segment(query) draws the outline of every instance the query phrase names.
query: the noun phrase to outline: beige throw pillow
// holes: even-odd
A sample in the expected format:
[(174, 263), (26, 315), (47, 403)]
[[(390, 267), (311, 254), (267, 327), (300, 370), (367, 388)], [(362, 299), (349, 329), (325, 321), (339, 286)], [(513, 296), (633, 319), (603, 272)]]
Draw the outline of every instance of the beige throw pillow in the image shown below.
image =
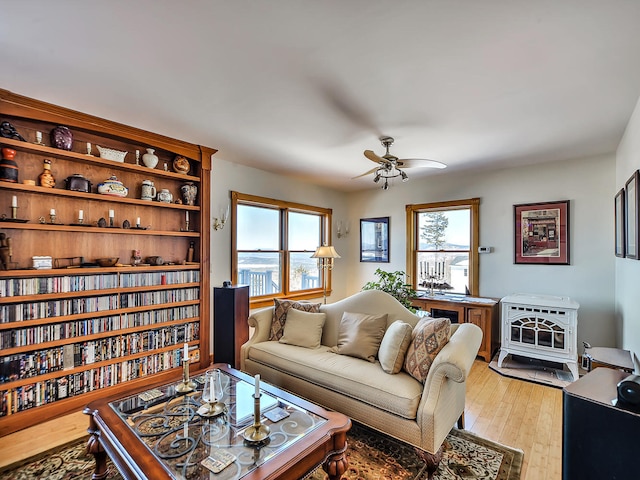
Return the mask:
[(451, 321), (447, 318), (423, 318), (414, 328), (412, 336), (412, 341), (407, 351), (404, 367), (409, 374), (421, 382), (425, 382), (430, 368), (436, 356), (449, 340), (451, 332)]
[(402, 369), (404, 362), (406, 353), (412, 338), (413, 327), (408, 323), (398, 320), (392, 323), (386, 331), (379, 348), (378, 356), (382, 369), (389, 374), (397, 374)]
[(288, 311), (283, 334), (278, 342), (288, 344), (309, 348), (318, 348), (321, 343), (322, 331), (326, 318), (326, 313), (314, 313), (306, 312), (293, 308)]
[(270, 336), (269, 340), (278, 340), (282, 337), (283, 331), (287, 316), (287, 312), (292, 308), (303, 311), (317, 313), (320, 311), (321, 303), (304, 303), (287, 300), (274, 299), (274, 308)]
[(374, 363), (381, 342), (385, 332), (387, 319), (387, 314), (379, 315), (373, 315), (358, 313), (344, 312), (339, 326), (338, 335), (338, 342), (337, 346), (331, 349), (332, 352), (364, 359)]

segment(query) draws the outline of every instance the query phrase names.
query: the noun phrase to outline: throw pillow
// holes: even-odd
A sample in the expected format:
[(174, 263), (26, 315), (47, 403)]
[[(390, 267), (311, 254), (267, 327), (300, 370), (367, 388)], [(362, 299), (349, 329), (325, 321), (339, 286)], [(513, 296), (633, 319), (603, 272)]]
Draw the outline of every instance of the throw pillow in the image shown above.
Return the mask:
[(271, 331), (269, 340), (278, 340), (282, 337), (284, 325), (286, 321), (287, 313), (291, 308), (308, 312), (319, 313), (321, 304), (319, 303), (304, 303), (287, 300), (274, 299), (274, 311), (273, 313)]
[(447, 318), (423, 318), (415, 327), (412, 334), (412, 341), (407, 351), (404, 367), (409, 374), (421, 382), (425, 382), (430, 368), (436, 356), (449, 340), (451, 332), (451, 321)]
[(402, 368), (407, 350), (412, 339), (413, 327), (409, 324), (398, 319), (392, 323), (386, 331), (379, 348), (378, 356), (382, 369), (389, 374), (397, 374)]
[(337, 346), (331, 349), (332, 352), (364, 359), (374, 363), (381, 342), (385, 332), (387, 320), (387, 314), (379, 315), (373, 315), (358, 313), (344, 312), (338, 330), (338, 342)]
[(306, 312), (293, 308), (288, 311), (283, 334), (278, 342), (288, 344), (309, 348), (318, 348), (321, 343), (322, 331), (326, 318), (326, 313), (314, 313)]

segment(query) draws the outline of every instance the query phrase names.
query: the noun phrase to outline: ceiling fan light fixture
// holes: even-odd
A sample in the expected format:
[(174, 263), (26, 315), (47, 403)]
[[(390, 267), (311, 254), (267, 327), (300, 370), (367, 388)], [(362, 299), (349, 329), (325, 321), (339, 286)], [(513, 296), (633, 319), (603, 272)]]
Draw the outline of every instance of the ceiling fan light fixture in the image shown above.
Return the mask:
[(400, 170), (400, 173), (402, 178), (402, 182), (407, 182), (409, 180), (408, 176), (404, 171)]

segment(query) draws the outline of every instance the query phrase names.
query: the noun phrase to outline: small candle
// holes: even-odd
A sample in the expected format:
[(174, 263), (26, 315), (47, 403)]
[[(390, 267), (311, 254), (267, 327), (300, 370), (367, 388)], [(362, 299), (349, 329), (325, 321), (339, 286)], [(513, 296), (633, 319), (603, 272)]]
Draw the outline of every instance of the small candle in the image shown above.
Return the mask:
[(257, 398), (260, 396), (259, 389), (260, 391), (260, 376), (261, 375), (257, 374), (255, 376), (255, 391), (254, 395), (256, 399)]
[(189, 354), (188, 353), (188, 344), (186, 343), (184, 343), (184, 350), (183, 357), (183, 361), (188, 361)]
[(136, 220), (136, 226), (140, 226), (140, 217), (137, 217)]
[(114, 217), (114, 211), (115, 210), (111, 209), (109, 211), (109, 217), (112, 218)]
[(36, 142), (39, 144), (43, 143), (42, 142), (42, 132), (38, 131), (36, 131)]
[(91, 154), (91, 151), (92, 147), (91, 143), (87, 142), (87, 154)]
[(14, 195), (12, 197), (12, 202), (11, 206), (13, 207), (17, 207), (18, 206), (17, 203), (17, 197), (18, 196)]
[(56, 213), (55, 209), (51, 208), (53, 209), (50, 209), (50, 215), (55, 215)]
[(210, 382), (209, 386), (210, 390), (210, 402), (215, 402), (219, 399), (215, 398), (214, 379), (212, 375), (210, 378)]
[(187, 210), (185, 213), (186, 222), (189, 222), (189, 213)]
[(79, 220), (83, 220), (83, 210), (79, 210), (78, 214), (78, 218)]

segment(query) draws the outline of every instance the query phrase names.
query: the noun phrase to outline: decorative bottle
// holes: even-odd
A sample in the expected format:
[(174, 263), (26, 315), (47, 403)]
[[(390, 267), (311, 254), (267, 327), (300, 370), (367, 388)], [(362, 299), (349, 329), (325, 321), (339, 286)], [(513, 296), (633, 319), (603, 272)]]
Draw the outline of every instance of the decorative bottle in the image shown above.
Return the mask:
[(159, 161), (158, 156), (154, 154), (155, 149), (150, 148), (146, 148), (147, 153), (143, 154), (142, 159), (144, 164), (149, 168), (155, 168)]
[(8, 148), (2, 148), (2, 158), (0, 161), (0, 180), (3, 181), (15, 183), (18, 181), (18, 176), (19, 170), (17, 164), (14, 160), (16, 152), (15, 150)]
[(47, 159), (44, 159), (43, 168), (43, 172), (38, 176), (40, 186), (44, 187), (51, 188), (55, 187), (55, 179), (51, 171), (51, 160)]

